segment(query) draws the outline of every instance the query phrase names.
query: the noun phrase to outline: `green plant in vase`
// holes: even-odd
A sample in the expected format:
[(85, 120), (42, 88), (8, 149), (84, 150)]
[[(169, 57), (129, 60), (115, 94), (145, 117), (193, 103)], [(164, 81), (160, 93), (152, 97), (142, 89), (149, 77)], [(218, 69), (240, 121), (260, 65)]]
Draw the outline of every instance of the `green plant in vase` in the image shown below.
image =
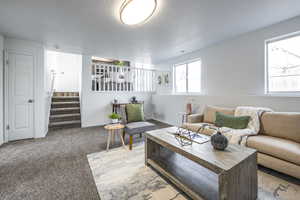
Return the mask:
[(122, 61), (114, 61), (114, 65), (120, 66), (124, 66), (126, 64)]
[(114, 112), (112, 113), (108, 116), (111, 120), (112, 123), (118, 123), (121, 118), (122, 117), (118, 114)]

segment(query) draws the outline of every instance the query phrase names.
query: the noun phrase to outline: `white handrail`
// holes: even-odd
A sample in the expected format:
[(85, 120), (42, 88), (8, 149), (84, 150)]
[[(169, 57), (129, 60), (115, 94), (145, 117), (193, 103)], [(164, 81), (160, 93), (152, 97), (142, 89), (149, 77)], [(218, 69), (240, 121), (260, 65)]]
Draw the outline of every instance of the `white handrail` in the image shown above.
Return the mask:
[(50, 75), (50, 90), (47, 95), (46, 99), (47, 105), (47, 115), (46, 124), (46, 128), (48, 131), (48, 126), (50, 122), (50, 114), (51, 108), (52, 98), (55, 90), (54, 88), (56, 73), (54, 70), (51, 70)]
[(50, 75), (50, 80), (51, 84), (50, 91), (50, 97), (52, 98), (54, 91), (54, 86), (55, 82), (56, 74), (55, 70), (51, 70)]

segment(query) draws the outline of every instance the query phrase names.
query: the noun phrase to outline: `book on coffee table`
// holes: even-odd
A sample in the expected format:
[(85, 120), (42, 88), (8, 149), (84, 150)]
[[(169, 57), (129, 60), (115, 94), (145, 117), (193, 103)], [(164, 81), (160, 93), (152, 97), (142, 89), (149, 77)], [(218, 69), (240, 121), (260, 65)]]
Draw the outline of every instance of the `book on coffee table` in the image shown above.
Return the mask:
[(194, 132), (192, 134), (192, 141), (193, 141), (200, 144), (205, 143), (209, 141), (210, 141), (210, 136), (209, 136), (202, 134)]
[(171, 127), (169, 128), (168, 128), (167, 132), (177, 137), (180, 137), (187, 140), (192, 140), (190, 141), (195, 142), (199, 144), (202, 144), (207, 142), (210, 141), (210, 136), (205, 135), (197, 132), (189, 131), (188, 134), (179, 134), (179, 128), (177, 127)]

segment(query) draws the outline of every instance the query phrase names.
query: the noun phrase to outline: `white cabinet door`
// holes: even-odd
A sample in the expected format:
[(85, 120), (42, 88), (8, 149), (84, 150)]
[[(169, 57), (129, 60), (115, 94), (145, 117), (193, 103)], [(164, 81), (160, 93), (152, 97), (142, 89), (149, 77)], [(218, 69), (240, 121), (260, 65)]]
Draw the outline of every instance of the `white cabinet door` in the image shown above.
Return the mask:
[(19, 54), (13, 53), (8, 53), (8, 117), (8, 121), (9, 125), (8, 132), (8, 141), (30, 138), (34, 138), (34, 125), (33, 123), (34, 115), (34, 57), (31, 55)]

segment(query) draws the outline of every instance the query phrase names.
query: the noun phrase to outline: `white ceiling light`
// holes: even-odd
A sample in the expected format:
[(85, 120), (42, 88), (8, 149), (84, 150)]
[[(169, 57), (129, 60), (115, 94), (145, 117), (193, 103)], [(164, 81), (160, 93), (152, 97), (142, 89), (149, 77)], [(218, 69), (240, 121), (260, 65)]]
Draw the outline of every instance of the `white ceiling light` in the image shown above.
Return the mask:
[(157, 0), (125, 0), (122, 5), (120, 9), (120, 18), (121, 22), (127, 25), (135, 25), (146, 22), (153, 14), (157, 6)]

